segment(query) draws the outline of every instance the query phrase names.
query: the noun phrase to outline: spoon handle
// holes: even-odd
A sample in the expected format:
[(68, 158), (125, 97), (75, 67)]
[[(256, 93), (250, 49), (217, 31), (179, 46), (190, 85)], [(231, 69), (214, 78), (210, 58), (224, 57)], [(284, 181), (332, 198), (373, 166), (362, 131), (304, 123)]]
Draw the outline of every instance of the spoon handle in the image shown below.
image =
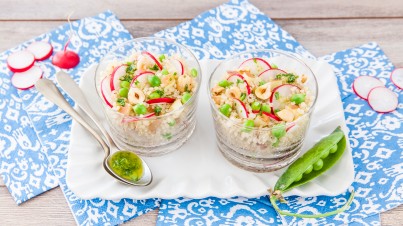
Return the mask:
[(87, 115), (94, 123), (98, 128), (107, 140), (111, 146), (115, 146), (115, 145), (112, 139), (109, 134), (99, 122), (100, 122), (97, 118), (95, 114), (89, 104), (83, 93), (79, 87), (76, 83), (71, 77), (70, 75), (63, 71), (61, 71), (56, 74), (56, 79), (61, 88), (72, 98), (75, 102)]
[(79, 115), (77, 111), (73, 109), (71, 105), (66, 101), (64, 97), (56, 86), (50, 79), (42, 78), (35, 83), (35, 88), (48, 99), (62, 109), (92, 134), (101, 145), (104, 150), (106, 155), (109, 155), (109, 147), (98, 133)]

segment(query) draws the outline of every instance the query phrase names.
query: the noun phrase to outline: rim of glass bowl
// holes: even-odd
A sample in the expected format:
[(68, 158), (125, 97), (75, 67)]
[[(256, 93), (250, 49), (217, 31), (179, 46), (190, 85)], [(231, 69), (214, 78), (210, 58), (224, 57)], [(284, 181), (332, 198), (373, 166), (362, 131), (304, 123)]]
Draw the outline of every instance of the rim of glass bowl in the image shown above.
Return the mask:
[[(111, 54), (122, 46), (126, 45), (133, 42), (140, 42), (146, 40), (154, 40), (166, 42), (170, 44), (178, 46), (182, 48), (187, 52), (195, 59), (199, 74), (196, 78), (198, 84), (194, 93), (190, 99), (184, 104), (179, 108), (165, 114), (157, 116), (149, 117), (141, 117), (131, 116), (125, 115), (119, 112), (114, 110), (108, 106), (106, 104), (103, 100), (98, 87), (96, 87), (97, 96), (99, 101), (101, 101), (103, 105), (116, 113), (116, 114), (120, 115), (125, 118), (134, 118), (138, 121), (153, 120), (171, 116), (183, 110), (191, 104), (194, 100), (195, 102), (199, 92), (202, 81), (202, 70), (199, 62), (197, 58), (191, 50), (184, 45), (178, 43), (167, 39), (155, 37), (143, 37), (141, 38), (136, 38), (122, 43), (110, 50), (105, 56), (101, 58), (100, 62), (104, 61), (107, 56)], [(100, 63), (99, 62), (96, 69), (95, 82), (95, 86), (97, 86), (97, 75), (98, 73)]]
[[(257, 49), (253, 50), (244, 51), (234, 55), (233, 56), (222, 61), (217, 65), (211, 74), (208, 80), (207, 89), (208, 96), (210, 104), (214, 110), (216, 114), (217, 114), (221, 117), (225, 117), (225, 119), (231, 121), (233, 125), (239, 127), (240, 130), (245, 128), (242, 122), (234, 120), (223, 115), (216, 106), (211, 96), (211, 84), (213, 76), (217, 70), (221, 65), (227, 61), (232, 60), (242, 55), (247, 54), (251, 54), (259, 52), (270, 52), (286, 56), (291, 58), (297, 61), (307, 68), (312, 75), (314, 79), (314, 86), (316, 90), (314, 97), (314, 101), (310, 107), (309, 111), (304, 114), (294, 121), (293, 122), (297, 121), (303, 116), (311, 114), (316, 104), (317, 99), (318, 95), (318, 85), (315, 73), (311, 69), (305, 62), (300, 59), (300, 56), (294, 53), (280, 50), (270, 49)], [(272, 127), (261, 128), (251, 127), (252, 128), (247, 127), (253, 131), (268, 131), (272, 129)]]

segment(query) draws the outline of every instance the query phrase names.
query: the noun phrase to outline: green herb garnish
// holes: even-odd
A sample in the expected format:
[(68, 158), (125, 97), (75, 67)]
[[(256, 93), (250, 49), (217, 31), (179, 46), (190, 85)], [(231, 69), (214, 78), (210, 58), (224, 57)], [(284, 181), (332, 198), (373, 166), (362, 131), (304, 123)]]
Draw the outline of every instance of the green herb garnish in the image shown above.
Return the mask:
[(275, 92), (274, 96), (275, 94), (275, 99), (278, 100), (280, 99), (280, 95), (279, 92)]
[(125, 99), (123, 98), (118, 98), (116, 102), (117, 102), (117, 104), (121, 106), (125, 106)]
[(159, 69), (159, 68), (157, 64), (153, 64), (155, 65), (149, 69), (151, 70), (158, 71)]
[(160, 114), (162, 110), (162, 108), (161, 107), (157, 105), (157, 106), (154, 107), (154, 112), (157, 116), (160, 115)]

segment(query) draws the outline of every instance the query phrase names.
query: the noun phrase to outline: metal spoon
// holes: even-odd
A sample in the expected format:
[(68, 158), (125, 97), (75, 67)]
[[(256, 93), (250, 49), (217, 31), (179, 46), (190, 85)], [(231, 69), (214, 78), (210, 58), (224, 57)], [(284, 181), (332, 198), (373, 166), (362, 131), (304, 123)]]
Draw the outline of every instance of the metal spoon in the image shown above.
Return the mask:
[[(121, 177), (115, 173), (113, 171), (109, 165), (108, 161), (111, 156), (110, 154), (112, 148), (113, 153), (118, 150), (115, 144), (106, 131), (99, 124), (94, 116), (94, 114), (88, 104), (81, 91), (73, 80), (75, 85), (79, 90), (72, 89), (68, 92), (74, 96), (73, 100), (79, 100), (75, 102), (83, 109), (83, 111), (93, 120), (95, 124), (109, 142), (110, 146), (108, 146), (102, 138), (81, 116), (77, 111), (73, 109), (71, 105), (66, 101), (64, 97), (54, 83), (50, 80), (43, 78), (36, 82), (35, 86), (37, 90), (41, 93), (48, 99), (62, 109), (67, 113), (93, 135), (95, 139), (99, 142), (103, 149), (105, 153), (103, 164), (104, 169), (113, 177), (119, 181), (126, 184), (137, 186), (145, 186), (150, 184), (152, 180), (152, 174), (149, 167), (143, 159), (139, 157), (142, 161), (143, 169), (143, 176), (137, 181), (132, 181)], [(89, 109), (92, 114), (88, 115)], [(74, 93), (70, 91), (75, 90)]]

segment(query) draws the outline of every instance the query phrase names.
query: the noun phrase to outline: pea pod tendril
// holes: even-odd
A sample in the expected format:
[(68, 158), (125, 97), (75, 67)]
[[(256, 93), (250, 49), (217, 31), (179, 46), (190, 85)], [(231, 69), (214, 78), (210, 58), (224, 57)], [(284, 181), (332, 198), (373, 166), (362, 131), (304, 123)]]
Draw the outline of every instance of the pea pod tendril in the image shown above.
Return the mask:
[(345, 205), (340, 208), (333, 211), (320, 214), (301, 214), (284, 211), (279, 208), (276, 203), (277, 200), (285, 202), (282, 193), (304, 184), (314, 179), (332, 167), (342, 156), (346, 147), (346, 137), (340, 127), (338, 127), (330, 134), (322, 139), (303, 155), (290, 165), (278, 180), (273, 191), (269, 188), (270, 198), (270, 202), (278, 213), (284, 215), (303, 218), (317, 218), (331, 216), (347, 210), (354, 198), (354, 191), (352, 191), (348, 200)]

